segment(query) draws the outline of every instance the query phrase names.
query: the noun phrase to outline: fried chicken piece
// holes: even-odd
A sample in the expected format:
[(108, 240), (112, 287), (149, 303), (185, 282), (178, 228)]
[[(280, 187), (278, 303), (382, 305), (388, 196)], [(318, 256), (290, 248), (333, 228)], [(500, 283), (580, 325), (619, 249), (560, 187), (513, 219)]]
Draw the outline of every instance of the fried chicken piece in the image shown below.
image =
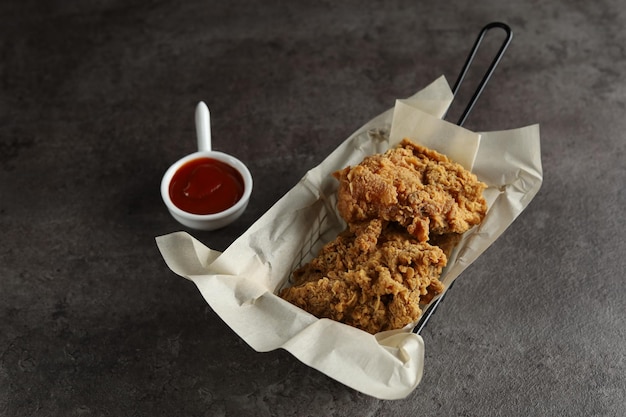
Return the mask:
[(351, 226), (322, 248), (317, 257), (293, 273), (294, 286), (281, 291), (280, 296), (286, 300), (321, 318), (329, 318), (361, 329), (373, 334), (381, 331), (401, 328), (418, 320), (421, 314), (420, 297), (429, 299), (443, 291), (443, 285), (438, 278), (447, 260), (442, 250), (425, 242), (420, 242), (400, 227), (377, 219)]
[(428, 241), (430, 234), (462, 233), (483, 220), (487, 210), (487, 204), (481, 193), (487, 186), (478, 180), (476, 176), (458, 164), (451, 161), (444, 155), (413, 143), (405, 138), (398, 147), (390, 149), (386, 153), (368, 156), (358, 165), (338, 171), (333, 174), (339, 181), (337, 210), (348, 224), (359, 223), (376, 218), (399, 223), (422, 242)]

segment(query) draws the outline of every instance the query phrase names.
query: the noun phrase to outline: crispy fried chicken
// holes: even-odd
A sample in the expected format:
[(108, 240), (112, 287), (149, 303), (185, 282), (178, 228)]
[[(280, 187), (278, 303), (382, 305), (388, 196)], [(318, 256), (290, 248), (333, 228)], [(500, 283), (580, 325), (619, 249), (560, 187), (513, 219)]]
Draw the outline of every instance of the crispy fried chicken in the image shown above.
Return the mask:
[(323, 247), (317, 257), (293, 272), (292, 286), (281, 291), (281, 297), (320, 318), (330, 318), (372, 333), (401, 328), (418, 320), (421, 314), (420, 304), (426, 304), (445, 289), (439, 278), (448, 257), (464, 232), (483, 220), (488, 207), (481, 193), (486, 187), (476, 176), (438, 152), (416, 145), (405, 138), (399, 146), (384, 153), (366, 157), (360, 164), (334, 173), (339, 182), (337, 209), (348, 225), (347, 229)]
[(405, 138), (398, 147), (390, 149), (386, 153), (368, 156), (359, 164), (353, 167), (348, 167), (334, 174), (339, 181), (338, 200), (337, 208), (341, 216), (349, 223), (361, 222), (376, 218), (399, 223), (422, 242), (428, 241), (430, 233), (441, 234), (452, 232), (463, 233), (473, 226), (481, 222), (487, 210), (487, 205), (481, 193), (487, 186), (478, 180), (475, 175), (437, 152), (415, 144)]
[(318, 317), (334, 319), (372, 333), (401, 328), (416, 321), (421, 314), (420, 297), (430, 298), (444, 290), (438, 278), (447, 260), (442, 250), (425, 242), (421, 242), (401, 228), (378, 220), (373, 220), (367, 224), (344, 231), (336, 239), (325, 245), (317, 257), (293, 273), (294, 286), (284, 289), (279, 296)]

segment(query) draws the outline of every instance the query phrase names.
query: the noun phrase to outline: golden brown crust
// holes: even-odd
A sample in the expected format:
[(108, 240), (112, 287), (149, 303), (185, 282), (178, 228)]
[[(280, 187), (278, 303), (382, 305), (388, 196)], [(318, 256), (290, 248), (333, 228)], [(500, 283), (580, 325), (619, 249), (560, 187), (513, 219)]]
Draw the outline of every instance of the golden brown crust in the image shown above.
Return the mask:
[(401, 328), (417, 320), (421, 314), (420, 297), (425, 296), (430, 297), (442, 291), (443, 287), (438, 278), (447, 260), (442, 250), (425, 242), (420, 242), (405, 231), (393, 225), (383, 225), (380, 220), (373, 220), (370, 224), (355, 228), (356, 233), (348, 229), (331, 242), (325, 245), (317, 257), (293, 273), (295, 285), (282, 291), (280, 296), (290, 302), (317, 316), (333, 319), (373, 333), (385, 330)]
[(480, 223), (485, 215), (488, 206), (482, 195), (486, 185), (478, 180), (475, 175), (437, 152), (415, 144), (406, 139), (397, 147), (389, 150), (385, 153), (368, 156), (358, 165), (346, 168), (333, 174), (339, 181), (338, 200), (337, 207), (340, 214), (348, 223), (361, 222), (376, 218), (399, 223), (421, 241), (428, 241), (430, 233), (441, 234), (452, 232), (463, 233), (473, 226)]
[(348, 225), (345, 231), (323, 247), (317, 257), (293, 272), (293, 286), (280, 291), (281, 297), (318, 317), (336, 320), (372, 333), (401, 328), (418, 320), (421, 314), (420, 304), (425, 305), (445, 289), (439, 278), (448, 257), (465, 231), (482, 221), (488, 208), (482, 194), (486, 186), (471, 173), (439, 153), (414, 144), (405, 139), (399, 146), (384, 153), (367, 157), (358, 165), (346, 168), (333, 174), (339, 181), (337, 209)]

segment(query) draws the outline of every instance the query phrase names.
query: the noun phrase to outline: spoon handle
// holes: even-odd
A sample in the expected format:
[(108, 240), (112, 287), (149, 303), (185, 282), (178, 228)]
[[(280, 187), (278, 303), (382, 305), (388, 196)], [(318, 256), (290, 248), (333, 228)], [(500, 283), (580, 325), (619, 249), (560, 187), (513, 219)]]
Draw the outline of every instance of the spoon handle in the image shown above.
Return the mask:
[(198, 151), (211, 151), (211, 138), (210, 115), (209, 110), (206, 104), (201, 100), (196, 107), (195, 117), (195, 121), (198, 145)]

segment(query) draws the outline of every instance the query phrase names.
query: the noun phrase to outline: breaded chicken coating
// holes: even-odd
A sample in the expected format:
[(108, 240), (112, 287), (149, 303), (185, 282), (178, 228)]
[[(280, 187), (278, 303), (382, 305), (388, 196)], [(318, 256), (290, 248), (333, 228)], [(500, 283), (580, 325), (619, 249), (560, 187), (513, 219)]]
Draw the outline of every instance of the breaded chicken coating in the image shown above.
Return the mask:
[(481, 222), (487, 212), (487, 204), (482, 195), (486, 185), (478, 180), (476, 176), (458, 164), (451, 161), (444, 155), (413, 143), (405, 138), (398, 147), (390, 149), (386, 153), (368, 156), (358, 165), (346, 168), (333, 174), (339, 181), (337, 210), (349, 225), (375, 219), (397, 222), (422, 242), (428, 241), (430, 234), (463, 233), (473, 226)]
[(334, 173), (339, 182), (337, 210), (347, 223), (347, 229), (324, 247), (316, 257), (292, 273), (292, 287), (281, 290), (281, 297), (320, 318), (329, 318), (361, 329), (371, 333), (402, 328), (417, 321), (422, 313), (420, 305), (426, 305), (437, 295), (443, 292), (444, 287), (439, 278), (448, 258), (466, 231), (483, 220), (488, 206), (482, 194), (486, 186), (472, 173), (437, 152), (415, 144), (405, 139), (399, 146), (384, 153), (366, 157), (360, 164)]
[(381, 331), (401, 328), (418, 320), (421, 314), (420, 299), (429, 300), (444, 289), (438, 278), (446, 262), (446, 257), (440, 248), (418, 240), (401, 228), (377, 219), (366, 223), (362, 223), (344, 231), (336, 239), (324, 246), (317, 257), (293, 273), (294, 286), (285, 289), (280, 293), (281, 297), (320, 318), (329, 318), (361, 329), (373, 334)]

